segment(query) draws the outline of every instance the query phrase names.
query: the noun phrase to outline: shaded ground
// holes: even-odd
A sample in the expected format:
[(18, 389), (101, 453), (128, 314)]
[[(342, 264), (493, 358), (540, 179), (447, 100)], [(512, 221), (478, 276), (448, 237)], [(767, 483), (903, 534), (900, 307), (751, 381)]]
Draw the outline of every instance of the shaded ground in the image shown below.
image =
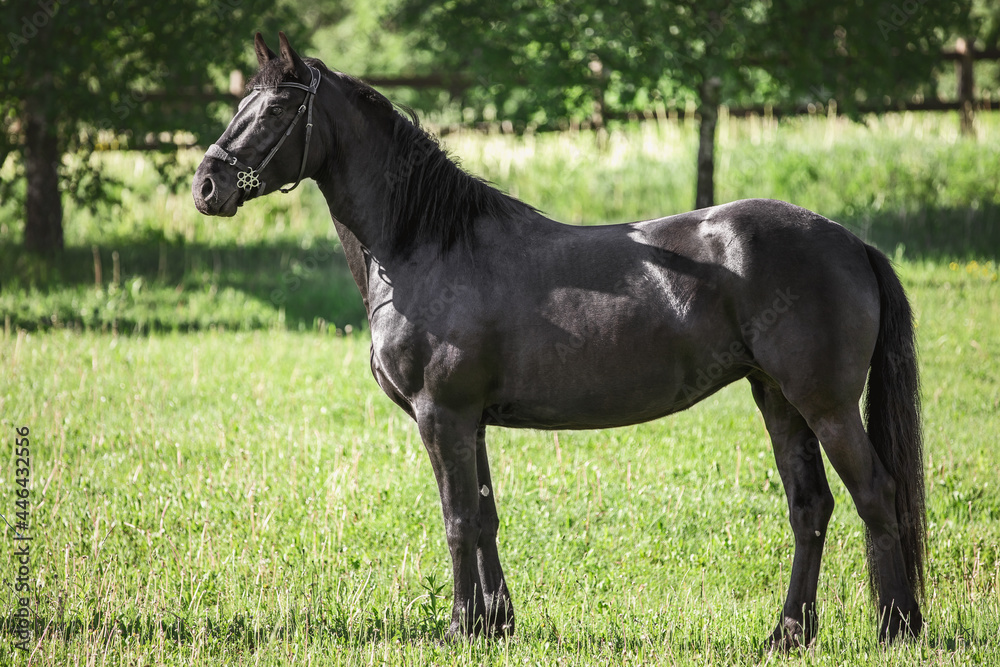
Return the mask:
[[(242, 245), (209, 245), (157, 240), (120, 243), (113, 246), (70, 247), (52, 259), (26, 255), (19, 245), (0, 244), (0, 317), (7, 327), (33, 330), (55, 326), (137, 333), (154, 330), (245, 329), (281, 327), (296, 330), (337, 326), (365, 327), (364, 308), (338, 243), (322, 239), (305, 249), (292, 241)], [(965, 259), (992, 260), (1000, 259), (1000, 207), (989, 206), (978, 209), (939, 209), (895, 214), (864, 212), (858, 215), (834, 217), (865, 239), (894, 256), (901, 245), (905, 257), (941, 260)]]
[(359, 328), (365, 321), (363, 306), (339, 245), (321, 240), (306, 250), (292, 243), (246, 246), (214, 246), (158, 242), (102, 247), (70, 247), (51, 260), (27, 255), (18, 247), (0, 245), (0, 285), (0, 316), (14, 326), (32, 330), (54, 325), (136, 332), (155, 330), (190, 330), (214, 327), (244, 329), (280, 326), (296, 329), (328, 324)]

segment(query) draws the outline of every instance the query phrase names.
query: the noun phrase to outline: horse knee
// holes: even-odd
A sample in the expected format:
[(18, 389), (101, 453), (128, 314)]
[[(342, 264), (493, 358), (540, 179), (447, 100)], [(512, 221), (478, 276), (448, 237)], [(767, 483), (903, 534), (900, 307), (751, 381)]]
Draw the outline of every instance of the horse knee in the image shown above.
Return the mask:
[(451, 516), (446, 519), (446, 539), (452, 551), (468, 552), (474, 550), (482, 531), (481, 522), (478, 516), (465, 517), (461, 516)]
[(795, 497), (790, 504), (790, 522), (796, 535), (819, 537), (824, 533), (834, 510), (835, 502), (832, 494), (828, 489), (821, 493), (810, 496), (806, 501)]

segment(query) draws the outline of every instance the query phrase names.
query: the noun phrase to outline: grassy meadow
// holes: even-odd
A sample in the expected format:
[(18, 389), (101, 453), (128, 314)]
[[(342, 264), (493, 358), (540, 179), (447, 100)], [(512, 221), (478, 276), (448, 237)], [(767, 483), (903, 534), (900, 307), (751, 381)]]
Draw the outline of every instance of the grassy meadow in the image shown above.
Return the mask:
[[(164, 187), (142, 157), (109, 154), (94, 165), (131, 184), (116, 207), (95, 213), (67, 208), (67, 253), (56, 263), (21, 256), (15, 214), (0, 221), (0, 432), (5, 449), (0, 505), (8, 519), (15, 512), (15, 427), (31, 429), (32, 653), (14, 649), (12, 578), (17, 565), (9, 548), (0, 555), (5, 610), (0, 621), (0, 665), (550, 664), (1000, 664), (1000, 482), (996, 470), (1000, 382), (1000, 220), (1000, 124), (984, 113), (978, 143), (957, 138), (957, 121), (946, 116), (888, 116), (871, 128), (823, 119), (724, 121), (720, 129), (717, 198), (771, 196), (799, 203), (845, 223), (893, 255), (917, 315), (923, 388), (930, 545), (923, 637), (888, 649), (875, 642), (876, 622), (868, 598), (862, 525), (844, 488), (829, 470), (836, 500), (820, 581), (820, 636), (814, 650), (780, 659), (760, 651), (780, 612), (793, 551), (785, 501), (761, 419), (742, 381), (673, 418), (627, 428), (587, 432), (489, 431), (488, 438), (501, 520), (500, 551), (518, 614), (513, 640), (443, 643), (450, 612), (450, 566), (433, 475), (415, 427), (381, 392), (370, 375), (364, 319), (321, 198), (314, 187), (247, 205), (235, 219), (199, 218), (187, 194)], [(587, 133), (528, 136), (449, 134), (445, 142), (467, 167), (555, 217), (570, 222), (622, 221), (687, 210), (693, 198), (694, 129), (667, 119), (626, 128), (603, 139)]]

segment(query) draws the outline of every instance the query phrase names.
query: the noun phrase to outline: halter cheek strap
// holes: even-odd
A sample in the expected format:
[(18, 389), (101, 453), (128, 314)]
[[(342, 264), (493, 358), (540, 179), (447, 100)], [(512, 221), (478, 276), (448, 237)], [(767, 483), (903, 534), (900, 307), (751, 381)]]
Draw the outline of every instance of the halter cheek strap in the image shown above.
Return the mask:
[[(259, 176), (291, 133), (304, 113), (307, 117), (305, 143), (299, 172), (296, 181), (291, 187), (279, 189), (283, 193), (287, 193), (296, 188), (303, 178), (309, 153), (313, 123), (312, 118), (313, 102), (321, 80), (319, 72), (313, 67), (307, 65), (311, 75), (311, 80), (308, 86), (295, 82), (285, 82), (277, 84), (276, 88), (297, 88), (306, 91), (306, 97), (289, 126), (265, 158), (256, 169), (244, 163), (217, 144), (212, 144), (206, 152), (206, 157), (218, 159), (240, 169), (237, 173), (237, 186), (248, 194), (252, 193), (263, 185)], [(257, 86), (253, 90), (261, 90), (269, 87)]]

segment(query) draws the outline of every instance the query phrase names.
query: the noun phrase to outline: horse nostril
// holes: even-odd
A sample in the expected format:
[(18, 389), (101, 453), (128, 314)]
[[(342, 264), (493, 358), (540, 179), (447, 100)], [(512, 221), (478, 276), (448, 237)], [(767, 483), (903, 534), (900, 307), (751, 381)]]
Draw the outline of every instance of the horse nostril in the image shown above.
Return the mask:
[(201, 189), (201, 195), (204, 200), (209, 199), (215, 190), (214, 183), (211, 177), (205, 177)]

